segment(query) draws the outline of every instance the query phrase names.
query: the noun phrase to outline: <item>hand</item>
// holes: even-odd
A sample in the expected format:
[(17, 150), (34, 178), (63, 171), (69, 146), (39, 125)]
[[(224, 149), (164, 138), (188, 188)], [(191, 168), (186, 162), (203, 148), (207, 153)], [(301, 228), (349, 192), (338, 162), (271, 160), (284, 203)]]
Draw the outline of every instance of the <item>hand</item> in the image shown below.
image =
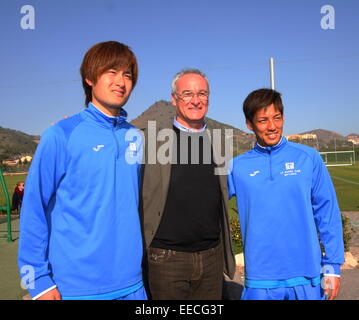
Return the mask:
[(338, 296), (341, 283), (340, 281), (340, 277), (326, 276), (324, 276), (324, 292), (327, 297), (327, 300), (333, 300)]
[(61, 300), (61, 296), (59, 290), (58, 292), (57, 288), (55, 288), (51, 290), (42, 295), (38, 298), (35, 300)]

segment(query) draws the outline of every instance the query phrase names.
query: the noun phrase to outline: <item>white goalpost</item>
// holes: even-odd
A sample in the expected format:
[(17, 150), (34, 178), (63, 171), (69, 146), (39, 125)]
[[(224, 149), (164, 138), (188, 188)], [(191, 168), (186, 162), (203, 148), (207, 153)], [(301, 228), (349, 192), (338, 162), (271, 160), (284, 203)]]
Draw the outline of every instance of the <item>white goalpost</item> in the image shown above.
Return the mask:
[(355, 152), (353, 151), (333, 151), (331, 152), (320, 152), (321, 155), (323, 160), (327, 167), (328, 166), (345, 166), (354, 165), (355, 163)]

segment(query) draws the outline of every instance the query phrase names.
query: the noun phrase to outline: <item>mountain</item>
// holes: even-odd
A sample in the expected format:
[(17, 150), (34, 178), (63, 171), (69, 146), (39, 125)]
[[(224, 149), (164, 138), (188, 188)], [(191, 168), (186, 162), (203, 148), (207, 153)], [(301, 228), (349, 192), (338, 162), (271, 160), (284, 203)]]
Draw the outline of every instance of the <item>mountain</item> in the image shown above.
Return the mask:
[(332, 131), (321, 129), (314, 129), (316, 130), (307, 131), (299, 135), (315, 134), (317, 138), (315, 139), (304, 139), (299, 142), (313, 147), (322, 151), (329, 151), (338, 150), (336, 151), (353, 150), (353, 141), (357, 141), (357, 144), (359, 144), (359, 137), (357, 134), (353, 134), (346, 136), (337, 133)]
[[(145, 128), (149, 120), (156, 121), (158, 127), (163, 127), (167, 123), (173, 119), (175, 115), (175, 108), (169, 101), (160, 100), (152, 105), (139, 116), (130, 122), (137, 128), (141, 129)], [(254, 135), (243, 131), (234, 127), (206, 117), (207, 124), (215, 128), (224, 129), (233, 129), (234, 153), (240, 153), (246, 151), (253, 145), (254, 139)]]
[(22, 155), (31, 155), (35, 152), (37, 145), (36, 140), (39, 140), (39, 137), (26, 134), (20, 131), (0, 127), (0, 160), (9, 159), (21, 156)]
[(300, 134), (316, 134), (317, 137), (319, 141), (326, 143), (330, 143), (332, 141), (336, 140), (341, 141), (345, 141), (346, 139), (347, 138), (335, 132), (322, 129), (316, 129), (314, 130), (313, 130), (302, 133)]
[[(29, 135), (20, 131), (0, 127), (0, 160), (16, 158), (23, 155), (33, 155), (35, 151), (40, 138), (39, 136)], [(345, 137), (335, 132), (322, 129), (316, 129), (300, 134), (316, 134), (317, 138), (308, 140), (303, 139), (299, 142), (318, 148), (322, 151), (330, 150), (353, 150), (353, 141), (359, 146), (359, 134), (353, 133)], [(175, 108), (169, 101), (160, 100), (152, 105), (139, 116), (130, 122), (139, 129), (145, 128), (149, 120), (156, 120), (158, 126), (162, 126), (175, 117)], [(233, 129), (234, 154), (242, 153), (250, 149), (253, 145), (255, 138), (253, 134), (245, 132), (232, 126), (228, 125), (207, 117), (207, 123), (213, 127), (221, 129)]]
[(147, 126), (147, 122), (151, 120), (155, 120), (157, 122), (157, 126), (161, 127), (168, 123), (169, 119), (173, 119), (175, 115), (175, 109), (173, 105), (168, 101), (160, 100), (152, 105), (147, 109), (138, 117), (131, 121), (131, 125), (132, 124), (139, 129), (143, 129)]
[(348, 135), (347, 134), (346, 138), (352, 138), (350, 137), (355, 138), (359, 138), (359, 134), (352, 133)]

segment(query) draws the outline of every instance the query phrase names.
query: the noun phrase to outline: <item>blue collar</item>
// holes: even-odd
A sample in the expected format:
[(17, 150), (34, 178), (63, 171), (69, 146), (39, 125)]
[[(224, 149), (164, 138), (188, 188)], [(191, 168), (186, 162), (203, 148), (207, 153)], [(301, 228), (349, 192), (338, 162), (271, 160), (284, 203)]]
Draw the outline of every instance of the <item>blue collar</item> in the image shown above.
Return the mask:
[(85, 111), (88, 111), (88, 113), (95, 117), (97, 121), (98, 121), (106, 125), (115, 126), (116, 126), (124, 122), (126, 122), (128, 114), (127, 113), (123, 108), (121, 108), (119, 117), (108, 116), (103, 112), (91, 102), (89, 102), (88, 107)]
[(177, 118), (174, 118), (173, 125), (177, 128), (182, 131), (193, 133), (197, 133), (202, 132), (206, 129), (206, 124), (204, 121), (204, 126), (200, 129), (198, 130), (186, 127), (178, 122), (176, 119)]
[(259, 152), (263, 153), (267, 153), (276, 151), (281, 149), (286, 145), (288, 141), (287, 140), (283, 135), (282, 137), (278, 144), (277, 144), (273, 146), (267, 147), (263, 147), (258, 144), (258, 141), (255, 145), (254, 149)]

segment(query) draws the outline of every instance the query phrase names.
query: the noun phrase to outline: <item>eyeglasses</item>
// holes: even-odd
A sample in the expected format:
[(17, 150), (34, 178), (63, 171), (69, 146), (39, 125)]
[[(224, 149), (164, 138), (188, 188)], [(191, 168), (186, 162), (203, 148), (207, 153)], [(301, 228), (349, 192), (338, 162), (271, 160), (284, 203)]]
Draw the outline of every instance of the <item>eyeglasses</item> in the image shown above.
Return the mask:
[(209, 92), (205, 91), (201, 91), (197, 93), (196, 93), (189, 91), (184, 91), (183, 93), (179, 94), (180, 93), (175, 93), (176, 95), (186, 103), (188, 103), (195, 97), (193, 96), (197, 96), (200, 101), (203, 102), (208, 102)]

